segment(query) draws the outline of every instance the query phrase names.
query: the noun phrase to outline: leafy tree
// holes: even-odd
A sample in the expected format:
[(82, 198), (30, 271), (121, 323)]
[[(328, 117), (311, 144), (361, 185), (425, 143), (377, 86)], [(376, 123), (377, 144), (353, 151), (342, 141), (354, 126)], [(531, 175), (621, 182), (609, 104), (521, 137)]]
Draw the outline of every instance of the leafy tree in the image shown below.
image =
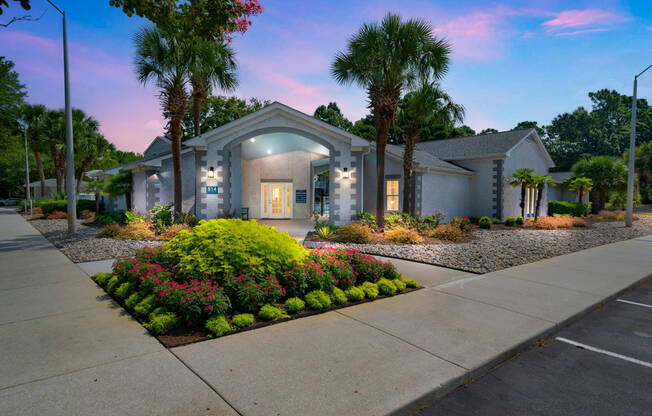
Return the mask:
[[(25, 10), (29, 10), (31, 9), (30, 0), (12, 0), (15, 2), (19, 3), (21, 7)], [(9, 7), (8, 0), (0, 0), (0, 15), (4, 14), (3, 13), (3, 8), (7, 8)]]
[(434, 122), (442, 124), (453, 124), (457, 121), (462, 122), (464, 115), (464, 109), (461, 105), (454, 103), (452, 99), (441, 87), (437, 81), (423, 80), (417, 88), (407, 94), (402, 101), (398, 115), (399, 124), (409, 126), (405, 132), (405, 142), (403, 158), (404, 181), (403, 212), (414, 215), (416, 210), (412, 205), (412, 197), (414, 193), (414, 184), (412, 179), (414, 160), (414, 152), (422, 130), (422, 126), (430, 124)]
[(376, 137), (375, 120), (372, 113), (356, 121), (353, 125), (351, 129), (351, 133), (363, 138), (371, 142), (375, 141)]
[(381, 22), (364, 24), (348, 42), (346, 52), (338, 52), (330, 70), (338, 83), (343, 84), (356, 83), (367, 91), (369, 102), (375, 118), (376, 135), (377, 183), (376, 219), (379, 227), (384, 226), (384, 198), (385, 152), (391, 123), (395, 116), (402, 91), (412, 86), (417, 79), (431, 77), (438, 79), (444, 75), (448, 67), (450, 48), (446, 41), (434, 37), (432, 25), (422, 20), (414, 19), (403, 21), (399, 15), (388, 13)]
[(571, 177), (567, 185), (570, 191), (576, 191), (578, 195), (578, 202), (582, 202), (582, 196), (589, 192), (593, 189), (593, 182), (590, 178), (586, 177)]
[(520, 199), (521, 217), (525, 218), (525, 201), (527, 190), (527, 188), (532, 184), (532, 180), (534, 169), (521, 168), (523, 169), (517, 169), (513, 172), (509, 181), (509, 184), (514, 187), (520, 187), (521, 191)]
[(27, 134), (29, 142), (29, 147), (34, 154), (38, 175), (41, 185), (41, 191), (40, 195), (45, 195), (45, 175), (42, 157), (42, 153), (46, 150), (44, 145), (44, 141), (42, 137), (45, 118), (47, 110), (44, 105), (35, 105), (25, 104), (22, 108), (22, 113), (21, 117), (27, 126)]
[(47, 110), (44, 120), (44, 145), (50, 150), (50, 156), (54, 166), (54, 172), (56, 180), (56, 184), (57, 192), (63, 192), (66, 166), (65, 137), (65, 118), (63, 110)]
[(512, 130), (527, 129), (534, 128), (539, 136), (543, 138), (545, 134), (545, 129), (540, 126), (539, 127), (537, 122), (535, 121), (522, 121), (517, 124)]
[(453, 128), (448, 138), (464, 137), (476, 135), (476, 133), (473, 129), (466, 125), (462, 125), (462, 126)]
[(550, 184), (551, 186), (555, 185), (551, 182), (552, 178), (550, 175), (532, 174), (531, 179), (530, 185), (536, 189), (537, 193), (535, 212), (535, 221), (538, 219), (540, 210), (541, 201), (543, 196), (543, 192), (546, 188), (546, 185)]
[[(638, 181), (640, 189), (640, 193), (642, 198), (642, 202), (648, 204), (652, 198), (652, 142), (646, 142), (635, 148), (635, 169), (638, 177)], [(622, 157), (626, 164), (629, 159), (629, 151), (626, 151)]]
[(622, 161), (613, 157), (607, 156), (595, 156), (588, 159), (584, 159), (579, 161), (572, 166), (572, 171), (575, 176), (580, 177), (586, 177), (591, 179), (593, 183), (593, 191), (590, 196), (592, 204), (592, 210), (594, 213), (604, 209), (607, 199), (608, 193), (616, 190), (625, 186), (627, 178), (627, 171), (626, 167)]
[(180, 39), (196, 38), (210, 41), (215, 40), (223, 41), (231, 33), (239, 32), (244, 33), (251, 24), (250, 18), (263, 12), (263, 8), (257, 0), (195, 0), (191, 1), (179, 0), (152, 0), (148, 1), (136, 0), (110, 0), (108, 4), (122, 9), (129, 17), (135, 15), (148, 19), (160, 29)]
[(10, 134), (16, 133), (20, 128), (17, 122), (19, 118), (26, 93), (24, 85), (20, 83), (18, 74), (14, 69), (14, 63), (4, 57), (0, 56), (0, 135), (4, 136)]
[(160, 90), (159, 98), (161, 106), (170, 118), (169, 124), (172, 142), (172, 148), (174, 179), (174, 206), (176, 214), (182, 212), (181, 150), (182, 128), (183, 119), (188, 110), (189, 102), (189, 95), (186, 89), (190, 73), (190, 64), (192, 60), (192, 49), (187, 41), (180, 40), (165, 34), (161, 29), (147, 27), (140, 30), (135, 37), (136, 55), (135, 62), (137, 77), (142, 84), (153, 82)]
[(128, 211), (131, 210), (131, 194), (133, 190), (132, 187), (132, 174), (130, 170), (125, 172), (119, 172), (108, 178), (103, 188), (104, 194), (112, 198), (117, 198), (123, 195), (125, 196), (126, 206)]
[(353, 127), (353, 123), (346, 118), (342, 113), (338, 106), (335, 102), (331, 102), (326, 106), (322, 105), (317, 108), (314, 113), (314, 117), (329, 124), (347, 131), (351, 131)]
[(194, 135), (198, 137), (201, 133), (200, 125), (202, 108), (202, 103), (210, 94), (214, 85), (225, 91), (232, 91), (238, 84), (235, 71), (236, 65), (233, 50), (226, 44), (213, 41), (200, 40), (191, 45), (192, 57), (192, 61), (190, 67), (190, 83), (192, 87), (192, 92), (191, 96), (192, 104), (192, 113), (194, 129)]
[(488, 134), (496, 133), (500, 132), (496, 129), (492, 128), (487, 128), (485, 129), (484, 129), (477, 134), (481, 135)]

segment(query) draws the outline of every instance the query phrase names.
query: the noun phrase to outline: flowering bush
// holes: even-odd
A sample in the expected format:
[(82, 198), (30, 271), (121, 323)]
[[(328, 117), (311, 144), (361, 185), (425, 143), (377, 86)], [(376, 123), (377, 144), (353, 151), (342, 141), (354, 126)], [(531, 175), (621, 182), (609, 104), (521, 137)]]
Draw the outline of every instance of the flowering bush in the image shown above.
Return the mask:
[(229, 299), (224, 293), (222, 287), (218, 286), (211, 281), (202, 281), (195, 279), (189, 282), (179, 283), (175, 281), (168, 281), (157, 287), (157, 303), (176, 313), (192, 325), (198, 324), (204, 317), (209, 316), (223, 314), (229, 309), (230, 305)]
[(471, 227), (471, 222), (469, 218), (467, 217), (455, 217), (451, 220), (450, 224), (457, 227), (464, 232), (466, 232), (470, 231)]
[(244, 274), (236, 276), (228, 276), (224, 281), (224, 286), (229, 298), (233, 303), (233, 308), (249, 312), (252, 312), (257, 310), (266, 303), (275, 303), (285, 296), (286, 291), (273, 276), (269, 276), (265, 279), (254, 280), (253, 278)]
[(121, 282), (131, 282), (136, 290), (144, 289), (149, 291), (153, 290), (155, 286), (170, 280), (170, 274), (159, 264), (146, 263), (132, 258), (122, 258), (114, 261), (113, 270)]
[(346, 257), (354, 271), (358, 282), (367, 281), (374, 282), (383, 277), (386, 270), (382, 262), (372, 256), (364, 254), (355, 250), (346, 250)]
[(285, 289), (288, 296), (296, 297), (305, 295), (308, 291), (321, 289), (324, 290), (329, 290), (334, 284), (333, 276), (329, 270), (324, 270), (320, 264), (309, 259), (301, 266), (297, 265), (292, 269), (286, 272), (280, 279), (282, 285)]
[(173, 260), (168, 257), (165, 252), (163, 246), (153, 247), (146, 246), (141, 249), (136, 251), (134, 258), (139, 261), (143, 263), (152, 263), (160, 265), (166, 268), (173, 266)]
[(310, 289), (329, 291), (332, 286), (336, 286), (345, 289), (355, 284), (357, 278), (357, 274), (353, 269), (352, 265), (347, 261), (348, 257), (345, 250), (339, 250), (326, 248), (324, 249), (316, 249), (311, 251), (307, 259), (306, 264), (310, 263), (314, 263), (319, 265), (321, 269), (327, 272), (326, 275), (330, 274), (332, 278), (332, 283), (327, 285), (328, 282), (321, 282), (321, 285), (312, 285)]

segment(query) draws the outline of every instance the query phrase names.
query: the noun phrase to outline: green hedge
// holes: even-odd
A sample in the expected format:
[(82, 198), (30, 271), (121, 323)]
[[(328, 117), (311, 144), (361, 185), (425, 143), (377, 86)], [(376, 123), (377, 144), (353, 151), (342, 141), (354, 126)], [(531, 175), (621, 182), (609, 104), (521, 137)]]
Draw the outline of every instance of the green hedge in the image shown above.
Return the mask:
[[(47, 215), (54, 211), (60, 211), (67, 212), (67, 200), (43, 200), (38, 202), (37, 206), (41, 208), (43, 214)], [(81, 199), (77, 201), (77, 212), (78, 214), (83, 210), (95, 211), (95, 200), (87, 200)], [(100, 201), (100, 212), (102, 212), (104, 208), (103, 201)]]
[(585, 203), (565, 201), (549, 201), (548, 206), (548, 214), (551, 215), (558, 214), (575, 216), (576, 217), (582, 217), (588, 215), (591, 207), (591, 203)]

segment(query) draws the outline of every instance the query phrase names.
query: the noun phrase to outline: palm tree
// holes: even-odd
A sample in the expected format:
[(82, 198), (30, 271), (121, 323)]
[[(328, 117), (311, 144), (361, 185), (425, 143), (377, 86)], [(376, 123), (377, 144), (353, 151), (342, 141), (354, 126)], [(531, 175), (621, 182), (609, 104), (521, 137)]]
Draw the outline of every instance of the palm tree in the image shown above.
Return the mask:
[(135, 60), (136, 72), (139, 81), (145, 85), (149, 82), (153, 82), (160, 90), (159, 98), (162, 108), (171, 117), (169, 122), (172, 144), (174, 179), (174, 208), (176, 213), (182, 212), (181, 152), (182, 124), (184, 115), (187, 113), (189, 104), (189, 95), (186, 89), (189, 76), (192, 53), (188, 42), (183, 42), (172, 36), (168, 36), (162, 31), (154, 27), (147, 27), (140, 30), (135, 36), (136, 56)]
[(593, 189), (593, 182), (590, 178), (584, 177), (573, 177), (568, 183), (568, 189), (571, 191), (577, 191), (578, 195), (578, 202), (582, 203), (582, 196), (589, 192)]
[(531, 184), (532, 180), (533, 169), (521, 168), (523, 169), (517, 169), (513, 172), (509, 181), (509, 184), (514, 187), (519, 187), (520, 185), (521, 191), (520, 201), (521, 213), (521, 217), (525, 218), (525, 201), (527, 189)]
[(27, 124), (27, 134), (30, 144), (30, 148), (32, 149), (37, 167), (38, 174), (41, 185), (41, 197), (45, 196), (45, 176), (41, 152), (45, 150), (43, 134), (44, 134), (44, 127), (47, 110), (44, 105), (35, 105), (25, 104), (22, 110), (24, 119)]
[(422, 126), (434, 121), (446, 125), (453, 125), (457, 122), (463, 122), (465, 111), (464, 107), (453, 102), (452, 98), (446, 93), (436, 81), (423, 80), (417, 89), (409, 93), (404, 97), (405, 107), (399, 110), (398, 118), (403, 120), (400, 124), (409, 126), (406, 133), (403, 159), (404, 181), (403, 212), (415, 215), (415, 208), (412, 203), (414, 192), (414, 184), (412, 180), (415, 147), (420, 138), (420, 131)]
[(104, 182), (95, 180), (93, 180), (88, 183), (88, 187), (87, 189), (94, 194), (95, 198), (95, 214), (99, 214), (100, 200), (100, 195), (104, 190), (104, 186), (105, 186)]
[(384, 225), (384, 205), (385, 150), (391, 123), (396, 113), (398, 104), (403, 90), (412, 86), (417, 79), (431, 78), (438, 79), (444, 75), (448, 67), (450, 48), (447, 42), (434, 36), (432, 25), (420, 19), (410, 19), (404, 22), (399, 15), (388, 13), (381, 22), (364, 24), (354, 36), (349, 40), (346, 52), (338, 52), (332, 65), (331, 72), (336, 81), (341, 84), (357, 84), (367, 91), (369, 105), (375, 117), (376, 133), (376, 173), (377, 181), (376, 218), (379, 228)]
[(215, 41), (207, 41), (199, 40), (192, 45), (192, 61), (190, 67), (190, 81), (192, 88), (192, 109), (191, 109), (194, 127), (194, 135), (198, 137), (201, 133), (200, 129), (201, 107), (206, 97), (210, 95), (211, 91), (214, 86), (218, 86), (222, 91), (232, 91), (238, 84), (235, 71), (236, 67), (233, 50), (227, 44), (219, 43)]
[(63, 192), (65, 177), (66, 163), (65, 140), (65, 120), (63, 110), (47, 110), (44, 121), (44, 144), (49, 150), (53, 161), (56, 181), (57, 193)]
[(535, 174), (531, 176), (531, 180), (530, 185), (536, 189), (537, 193), (536, 200), (535, 217), (535, 221), (538, 219), (542, 197), (547, 184), (550, 183), (551, 186), (554, 186), (554, 183), (550, 182), (553, 178), (549, 175)]

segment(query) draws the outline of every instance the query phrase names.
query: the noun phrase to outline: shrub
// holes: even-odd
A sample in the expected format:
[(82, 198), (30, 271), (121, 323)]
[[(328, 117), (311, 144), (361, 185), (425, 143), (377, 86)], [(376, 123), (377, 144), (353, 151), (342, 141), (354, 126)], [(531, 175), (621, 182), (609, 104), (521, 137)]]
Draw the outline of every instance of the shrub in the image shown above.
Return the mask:
[(625, 220), (626, 216), (625, 214), (617, 214), (617, 220)]
[(306, 249), (286, 233), (279, 233), (268, 226), (259, 224), (254, 220), (244, 221), (240, 219), (219, 219), (215, 220), (202, 221), (192, 231), (180, 233), (165, 246), (166, 254), (178, 261), (178, 267), (183, 273), (196, 274), (208, 273), (212, 275), (223, 276), (229, 273), (243, 273), (252, 277), (280, 276), (296, 264), (302, 262), (307, 253)]
[(177, 217), (174, 222), (176, 224), (185, 224), (193, 228), (197, 225), (199, 221), (196, 216), (192, 213), (190, 212), (185, 212), (187, 213), (180, 212), (182, 213), (177, 213)]
[(378, 296), (379, 290), (377, 284), (369, 282), (364, 282), (360, 287), (360, 288), (364, 293), (366, 298), (370, 299), (374, 299)]
[(46, 218), (50, 220), (57, 219), (66, 219), (67, 217), (67, 213), (63, 211), (61, 211), (55, 210), (57, 211), (52, 211), (52, 212), (48, 214)]
[(158, 335), (166, 333), (178, 326), (180, 322), (178, 317), (173, 313), (169, 312), (165, 312), (152, 317), (149, 323), (144, 324), (145, 328), (149, 330)]
[(143, 317), (147, 317), (155, 309), (156, 295), (149, 295), (143, 299), (134, 307), (134, 311), (137, 316)]
[(399, 243), (408, 244), (419, 244), (423, 242), (423, 239), (416, 230), (402, 227), (400, 226), (396, 226), (384, 232), (385, 239), (395, 242)]
[(492, 225), (492, 221), (489, 217), (485, 216), (482, 216), (478, 221), (478, 225), (482, 228), (486, 229), (490, 229)]
[(492, 223), (493, 224), (502, 224), (502, 220), (498, 218), (493, 218), (491, 219)]
[(94, 222), (95, 222), (102, 225), (107, 225), (112, 224), (117, 222), (115, 218), (112, 215), (108, 214), (96, 214), (94, 218)]
[(388, 230), (396, 227), (409, 228), (417, 228), (417, 220), (409, 214), (402, 212), (398, 211), (394, 211), (389, 214), (385, 217), (385, 226)]
[(462, 231), (467, 232), (471, 230), (471, 222), (469, 218), (465, 217), (454, 217), (450, 223), (451, 224), (461, 229)]
[[(58, 211), (67, 212), (67, 200), (63, 199), (57, 200), (42, 200), (38, 202), (38, 206), (40, 207), (43, 214), (47, 216), (49, 214), (54, 211)], [(95, 211), (95, 200), (87, 200), (81, 199), (77, 200), (76, 207), (77, 212), (88, 211)], [(100, 202), (100, 211), (103, 211), (104, 206), (103, 202)]]
[(586, 227), (587, 225), (587, 223), (585, 219), (577, 217), (573, 217), (572, 219), (572, 223), (573, 227)]
[(170, 279), (170, 275), (161, 265), (142, 262), (138, 260), (130, 258), (122, 258), (115, 261), (113, 265), (113, 272), (120, 280), (120, 282), (131, 282), (136, 290), (144, 289), (149, 291), (153, 290), (155, 286), (160, 284)]
[(248, 312), (252, 312), (257, 310), (266, 303), (275, 303), (285, 296), (285, 291), (274, 276), (270, 276), (256, 280), (250, 276), (242, 274), (237, 276), (229, 275), (224, 280), (224, 288), (228, 296), (232, 303), (233, 308)]
[(372, 214), (368, 212), (362, 211), (363, 212), (358, 212), (356, 216), (356, 220), (361, 224), (369, 228), (370, 230), (375, 231), (376, 229), (376, 217)]
[(158, 233), (162, 233), (166, 228), (170, 227), (173, 223), (173, 217), (172, 210), (173, 202), (168, 204), (154, 207), (148, 213), (152, 215), (150, 219), (153, 226)]
[(153, 317), (163, 314), (167, 313), (167, 310), (163, 307), (157, 307), (146, 316), (148, 316), (150, 320), (154, 318)]
[(142, 301), (142, 296), (140, 293), (136, 292), (137, 293), (133, 293), (125, 300), (125, 305), (127, 309), (132, 310)]
[(344, 292), (340, 289), (336, 287), (333, 287), (330, 294), (331, 301), (336, 304), (341, 305), (346, 303), (347, 302), (347, 298)]
[(307, 294), (305, 298), (305, 302), (309, 309), (318, 310), (326, 308), (331, 305), (331, 300), (327, 293), (318, 289)]
[(229, 323), (223, 314), (209, 318), (206, 322), (205, 327), (208, 331), (210, 336), (219, 337), (227, 333), (233, 331)]
[(237, 314), (233, 315), (232, 320), (232, 324), (237, 328), (242, 329), (248, 327), (252, 325), (254, 321), (254, 315), (247, 313), (240, 313), (242, 314)]
[(571, 228), (573, 225), (573, 217), (566, 215), (558, 215), (552, 216), (542, 217), (538, 219), (533, 224), (533, 228), (537, 229), (548, 230), (552, 230), (560, 228)]
[(393, 282), (387, 279), (383, 278), (377, 282), (377, 286), (380, 293), (385, 295), (392, 296), (396, 293), (397, 289)]
[(438, 226), (446, 217), (445, 213), (441, 211), (437, 211), (435, 214), (424, 217), (421, 221), (423, 225), (419, 227), (421, 232), (421, 230), (426, 231), (434, 228)]
[(397, 292), (402, 292), (406, 289), (407, 285), (406, 284), (403, 280), (399, 279), (394, 279), (390, 281), (393, 283), (397, 290)]
[(305, 308), (305, 303), (304, 301), (297, 297), (293, 297), (286, 300), (285, 305), (285, 309), (290, 313), (294, 313), (292, 314), (299, 312)]
[(112, 274), (111, 273), (107, 273), (99, 272), (101, 273), (97, 273), (92, 277), (95, 282), (99, 285), (103, 287), (105, 286), (108, 281), (108, 280), (112, 278)]
[(358, 282), (368, 281), (375, 282), (386, 274), (391, 272), (387, 270), (387, 266), (373, 256), (367, 255), (355, 250), (348, 250), (343, 252), (351, 265), (356, 278), (353, 284), (357, 281)]
[(144, 222), (135, 221), (129, 223), (122, 228), (120, 232), (116, 237), (117, 239), (128, 240), (155, 240), (155, 235), (150, 226), (150, 225)]
[(404, 282), (408, 288), (419, 288), (420, 286), (418, 282), (414, 279), (410, 278), (409, 279), (405, 279)]
[(258, 314), (258, 317), (266, 321), (276, 320), (284, 317), (288, 317), (288, 315), (284, 314), (282, 310), (269, 304), (265, 304), (260, 310)]
[(285, 288), (287, 295), (292, 297), (305, 295), (309, 290), (329, 290), (334, 284), (332, 274), (327, 270), (323, 270), (321, 264), (308, 260), (302, 266), (298, 265), (284, 274), (280, 279), (281, 285)]
[(368, 243), (371, 239), (371, 232), (370, 228), (363, 225), (359, 223), (351, 223), (340, 227), (334, 231), (332, 236), (332, 240), (343, 243), (352, 243), (363, 244)]
[(106, 287), (106, 291), (110, 294), (114, 294), (116, 289), (117, 289), (120, 284), (120, 281), (118, 277), (114, 275), (109, 279)]
[(316, 249), (311, 251), (306, 261), (306, 265), (311, 264), (318, 264), (325, 276), (318, 276), (321, 280), (320, 285), (314, 284), (309, 285), (309, 290), (314, 289), (323, 290), (328, 292), (332, 286), (336, 285), (343, 289), (347, 288), (355, 284), (356, 280), (356, 274), (346, 254), (345, 250), (327, 249)]
[(333, 231), (330, 226), (326, 225), (317, 229), (316, 232), (319, 237), (323, 239), (329, 240), (332, 237)]
[(122, 299), (126, 299), (132, 292), (133, 291), (133, 287), (132, 283), (128, 282), (127, 282), (120, 284), (120, 286), (116, 289), (115, 294), (115, 296)]
[(229, 299), (224, 293), (222, 288), (217, 286), (211, 281), (200, 281), (195, 279), (189, 282), (181, 283), (174, 281), (168, 281), (160, 285), (157, 301), (158, 304), (175, 313), (186, 320), (189, 324), (193, 325), (198, 323), (207, 316), (226, 313), (230, 306)]
[(428, 235), (429, 237), (436, 238), (443, 240), (452, 241), (460, 241), (466, 236), (463, 230), (451, 223), (447, 224), (442, 224), (437, 227), (429, 232)]
[(100, 232), (96, 234), (95, 238), (117, 238), (120, 234), (122, 232), (122, 228), (119, 224), (115, 223), (111, 223), (111, 224), (104, 226)]
[(160, 239), (168, 241), (172, 239), (177, 236), (180, 232), (185, 230), (190, 231), (193, 229), (189, 225), (185, 224), (173, 224), (163, 230), (159, 236)]
[(616, 212), (607, 210), (602, 210), (598, 212), (598, 216), (600, 216), (605, 220), (616, 220), (618, 219), (618, 215)]
[(95, 214), (93, 211), (87, 210), (83, 210), (79, 213), (79, 217), (82, 219), (89, 220), (94, 220)]
[(345, 289), (345, 294), (348, 300), (351, 301), (359, 301), (365, 298), (365, 293), (361, 288), (357, 287), (352, 287), (346, 290)]
[(590, 211), (591, 205), (590, 203), (585, 203), (566, 201), (548, 201), (548, 214), (551, 216), (556, 214), (576, 216), (577, 217), (582, 217), (588, 215)]
[(515, 225), (516, 223), (516, 218), (514, 217), (507, 217), (504, 222), (505, 227), (506, 226), (510, 226), (510, 227)]
[(163, 246), (153, 247), (146, 246), (141, 249), (137, 250), (134, 256), (135, 259), (143, 263), (155, 264), (159, 265), (163, 267), (169, 267), (173, 265), (173, 261), (166, 255)]
[(517, 217), (515, 222), (516, 224), (516, 225), (520, 226), (524, 225), (524, 221), (525, 222), (523, 217), (522, 216), (518, 216), (520, 217)]

